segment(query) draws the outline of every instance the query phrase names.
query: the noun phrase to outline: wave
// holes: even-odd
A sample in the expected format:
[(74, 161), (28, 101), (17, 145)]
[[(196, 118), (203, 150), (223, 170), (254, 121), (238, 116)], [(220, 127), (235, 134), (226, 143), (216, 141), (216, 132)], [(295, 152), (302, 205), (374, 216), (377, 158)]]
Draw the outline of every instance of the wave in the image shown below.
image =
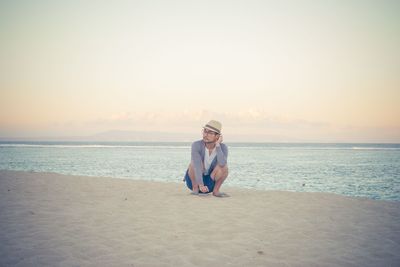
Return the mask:
[(259, 150), (400, 150), (400, 147), (322, 147), (302, 146), (303, 147), (297, 146), (293, 146), (295, 147), (287, 146), (283, 147), (281, 146), (275, 147), (261, 146), (263, 147), (249, 146), (234, 146), (231, 148), (238, 149)]
[(353, 147), (350, 149), (357, 150), (400, 150), (400, 147)]

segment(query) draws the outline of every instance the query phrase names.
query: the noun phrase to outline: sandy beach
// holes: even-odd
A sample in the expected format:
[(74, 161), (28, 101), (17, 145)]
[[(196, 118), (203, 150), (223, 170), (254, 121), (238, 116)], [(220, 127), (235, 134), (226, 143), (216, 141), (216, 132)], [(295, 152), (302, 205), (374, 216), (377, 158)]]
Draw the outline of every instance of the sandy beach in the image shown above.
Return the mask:
[(230, 194), (230, 198), (218, 198), (211, 196), (191, 196), (183, 183), (160, 183), (122, 179), (70, 176), (51, 173), (0, 171), (0, 266), (400, 266), (400, 203), (348, 197), (322, 193), (303, 193), (249, 190), (225, 187), (224, 191)]

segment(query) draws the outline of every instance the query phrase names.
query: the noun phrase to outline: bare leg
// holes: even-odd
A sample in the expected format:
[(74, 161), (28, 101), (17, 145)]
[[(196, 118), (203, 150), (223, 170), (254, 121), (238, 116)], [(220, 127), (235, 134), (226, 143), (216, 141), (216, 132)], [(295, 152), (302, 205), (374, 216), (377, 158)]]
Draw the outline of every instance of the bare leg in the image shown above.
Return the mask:
[(191, 180), (192, 186), (192, 190), (194, 193), (198, 193), (199, 192), (199, 188), (198, 185), (195, 180), (195, 172), (193, 167), (191, 163), (188, 168), (189, 171), (188, 172), (189, 176)]
[(218, 165), (217, 165), (211, 174), (211, 178), (216, 181), (214, 186), (213, 193), (214, 195), (218, 195), (219, 193), (220, 188), (225, 180), (228, 176), (228, 174), (229, 174), (227, 165), (226, 165), (222, 167)]

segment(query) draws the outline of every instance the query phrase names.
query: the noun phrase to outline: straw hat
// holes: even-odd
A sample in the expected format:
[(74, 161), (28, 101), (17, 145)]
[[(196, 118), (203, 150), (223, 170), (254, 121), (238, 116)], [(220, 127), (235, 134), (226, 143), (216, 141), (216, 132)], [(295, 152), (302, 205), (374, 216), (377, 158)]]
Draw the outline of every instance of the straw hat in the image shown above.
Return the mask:
[(203, 128), (216, 132), (219, 134), (221, 133), (222, 126), (220, 122), (215, 120), (210, 120)]

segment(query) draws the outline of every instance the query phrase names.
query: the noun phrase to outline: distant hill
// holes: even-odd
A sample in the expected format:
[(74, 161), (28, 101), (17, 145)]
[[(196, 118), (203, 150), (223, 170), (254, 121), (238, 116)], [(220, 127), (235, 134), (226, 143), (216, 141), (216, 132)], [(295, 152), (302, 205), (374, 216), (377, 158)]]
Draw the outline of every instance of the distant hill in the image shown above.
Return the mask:
[[(83, 136), (51, 136), (31, 137), (27, 136), (25, 137), (0, 137), (0, 141), (74, 141), (78, 142), (81, 141), (116, 142), (192, 142), (202, 138), (200, 132), (184, 133), (153, 131), (134, 131), (114, 130), (110, 130), (91, 135)], [(224, 142), (306, 142), (310, 140), (304, 140), (285, 137), (286, 136), (260, 134), (246, 135), (237, 134), (233, 135), (228, 134), (224, 136)]]
[(177, 141), (188, 142), (193, 140), (197, 137), (192, 134), (181, 133), (161, 132), (132, 131), (111, 130), (111, 131), (102, 132), (88, 137), (90, 140), (97, 141), (161, 141), (159, 142)]
[(153, 131), (133, 131), (113, 130), (102, 132), (93, 135), (83, 136), (54, 136), (32, 137), (0, 137), (0, 141), (134, 141), (141, 142), (139, 141), (148, 142), (189, 142), (200, 138), (202, 137), (194, 134), (180, 133), (163, 132)]

